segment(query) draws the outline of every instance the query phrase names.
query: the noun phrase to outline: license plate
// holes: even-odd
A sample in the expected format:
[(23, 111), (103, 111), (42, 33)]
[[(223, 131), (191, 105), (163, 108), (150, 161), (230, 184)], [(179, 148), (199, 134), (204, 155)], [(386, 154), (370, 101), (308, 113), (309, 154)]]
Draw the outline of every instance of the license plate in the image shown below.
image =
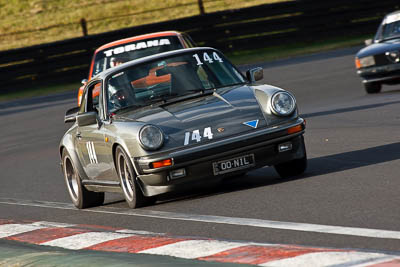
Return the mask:
[(239, 170), (249, 168), (253, 166), (255, 166), (254, 154), (248, 154), (250, 155), (246, 155), (226, 160), (219, 161), (213, 163), (213, 167), (214, 175), (218, 175), (236, 171)]

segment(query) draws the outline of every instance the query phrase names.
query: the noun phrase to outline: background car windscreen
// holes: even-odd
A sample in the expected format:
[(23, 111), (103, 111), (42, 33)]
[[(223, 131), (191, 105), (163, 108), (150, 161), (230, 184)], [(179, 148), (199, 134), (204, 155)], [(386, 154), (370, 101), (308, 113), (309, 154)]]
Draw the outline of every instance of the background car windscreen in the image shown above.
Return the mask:
[(385, 24), (383, 28), (382, 37), (382, 39), (385, 39), (395, 37), (400, 37), (400, 21), (397, 21), (389, 24)]
[(148, 39), (123, 44), (108, 48), (104, 50), (98, 52), (95, 57), (94, 65), (93, 70), (92, 77), (103, 71), (120, 63), (124, 63), (132, 60), (155, 54), (169, 51), (183, 48), (177, 36), (164, 36), (164, 37)]

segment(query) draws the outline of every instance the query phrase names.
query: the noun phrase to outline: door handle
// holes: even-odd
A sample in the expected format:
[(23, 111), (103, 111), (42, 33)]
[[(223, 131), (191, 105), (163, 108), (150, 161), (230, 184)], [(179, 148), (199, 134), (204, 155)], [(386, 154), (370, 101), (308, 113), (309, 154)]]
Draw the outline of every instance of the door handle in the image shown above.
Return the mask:
[(76, 138), (81, 139), (82, 137), (81, 133), (79, 132), (76, 133)]

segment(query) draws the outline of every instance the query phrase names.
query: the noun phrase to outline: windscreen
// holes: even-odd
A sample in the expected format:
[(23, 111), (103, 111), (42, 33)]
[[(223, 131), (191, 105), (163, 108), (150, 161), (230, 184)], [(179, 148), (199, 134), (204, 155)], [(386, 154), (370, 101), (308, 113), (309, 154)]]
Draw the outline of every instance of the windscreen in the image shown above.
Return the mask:
[(381, 35), (379, 39), (386, 39), (399, 37), (400, 39), (400, 13), (396, 13), (394, 14), (388, 15), (385, 19), (382, 26), (382, 30)]
[(400, 37), (400, 21), (397, 21), (392, 23), (384, 25), (382, 35), (382, 39), (392, 38), (395, 37)]
[(109, 113), (125, 107), (133, 107), (138, 108), (149, 105), (157, 101), (166, 100), (204, 91), (210, 89), (215, 89), (245, 83), (245, 80), (233, 65), (229, 63), (223, 55), (214, 50), (197, 50), (161, 59), (142, 64), (129, 67), (109, 78), (107, 84), (108, 107)]
[(92, 77), (107, 69), (132, 60), (155, 54), (183, 48), (177, 36), (164, 36), (166, 37), (155, 38), (137, 41), (114, 46), (98, 52), (95, 57), (93, 69), (92, 73)]

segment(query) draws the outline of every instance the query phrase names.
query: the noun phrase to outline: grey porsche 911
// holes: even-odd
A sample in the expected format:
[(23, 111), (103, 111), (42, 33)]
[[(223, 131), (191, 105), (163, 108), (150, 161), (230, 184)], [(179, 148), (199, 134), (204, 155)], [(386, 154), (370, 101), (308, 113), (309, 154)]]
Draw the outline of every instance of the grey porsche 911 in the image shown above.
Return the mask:
[[(211, 48), (189, 48), (159, 54), (131, 61), (107, 70), (92, 78), (85, 87), (81, 106), (67, 111), (64, 121), (74, 123), (63, 137), (59, 147), (62, 170), (70, 197), (77, 208), (85, 208), (103, 204), (105, 192), (121, 192), (131, 209), (150, 204), (155, 197), (168, 192), (187, 189), (200, 184), (242, 174), (252, 169), (272, 165), (281, 177), (290, 177), (302, 174), (308, 165), (303, 135), (305, 131), (305, 122), (298, 114), (295, 98), (291, 93), (279, 88), (257, 82), (263, 78), (263, 68), (253, 68), (243, 74), (218, 50)], [(100, 94), (92, 94), (95, 88), (100, 90)]]

